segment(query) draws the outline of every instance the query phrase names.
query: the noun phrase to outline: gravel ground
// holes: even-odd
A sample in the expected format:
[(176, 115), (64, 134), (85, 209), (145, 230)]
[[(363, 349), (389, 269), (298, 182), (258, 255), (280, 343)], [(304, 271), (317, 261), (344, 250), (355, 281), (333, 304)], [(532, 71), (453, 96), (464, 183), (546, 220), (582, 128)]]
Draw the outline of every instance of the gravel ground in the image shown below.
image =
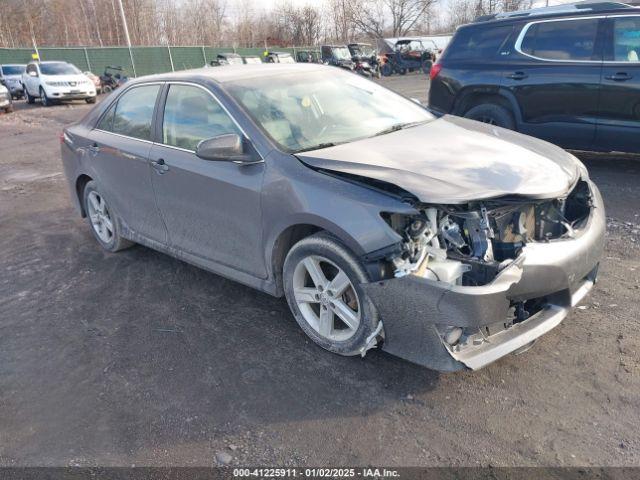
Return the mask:
[[(640, 160), (608, 155), (583, 155), (592, 176), (603, 191), (609, 219), (607, 245), (599, 283), (585, 303), (524, 355), (508, 357), (476, 373), (438, 374), (373, 350), (365, 359), (333, 356), (306, 340), (284, 302), (139, 246), (117, 254), (104, 253), (93, 239), (87, 224), (72, 211), (61, 168), (58, 135), (63, 125), (78, 119), (90, 108), (83, 103), (49, 108), (17, 102), (15, 114), (0, 116), (0, 465), (181, 465), (252, 464), (337, 466), (350, 465), (555, 465), (567, 466), (640, 465), (640, 380), (638, 314), (640, 291)], [(425, 101), (427, 79), (421, 74), (382, 80), (390, 87)]]

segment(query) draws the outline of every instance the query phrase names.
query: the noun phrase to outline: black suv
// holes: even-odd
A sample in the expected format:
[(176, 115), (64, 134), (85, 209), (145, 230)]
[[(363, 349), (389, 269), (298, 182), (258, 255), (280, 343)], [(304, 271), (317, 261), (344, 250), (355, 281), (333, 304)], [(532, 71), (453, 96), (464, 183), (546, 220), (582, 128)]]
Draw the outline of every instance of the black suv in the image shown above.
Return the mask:
[(437, 114), (449, 113), (490, 123), (544, 139), (569, 149), (640, 153), (640, 9), (619, 3), (582, 2), (573, 4), (481, 17), (471, 24), (460, 27), (439, 61), (432, 69), (429, 102), (430, 109)]

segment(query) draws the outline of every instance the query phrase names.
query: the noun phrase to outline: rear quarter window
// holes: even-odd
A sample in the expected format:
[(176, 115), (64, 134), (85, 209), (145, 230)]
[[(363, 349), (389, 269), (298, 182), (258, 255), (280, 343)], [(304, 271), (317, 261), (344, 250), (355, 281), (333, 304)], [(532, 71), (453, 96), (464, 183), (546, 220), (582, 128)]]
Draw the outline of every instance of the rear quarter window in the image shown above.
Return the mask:
[(597, 60), (595, 47), (598, 31), (599, 19), (559, 20), (535, 23), (527, 27), (520, 46), (521, 52), (534, 57), (550, 60), (583, 61)]
[(495, 25), (480, 28), (475, 26), (459, 29), (450, 43), (447, 47), (442, 61), (476, 60), (479, 61), (496, 58), (501, 48), (505, 43), (513, 30), (513, 25), (496, 26)]

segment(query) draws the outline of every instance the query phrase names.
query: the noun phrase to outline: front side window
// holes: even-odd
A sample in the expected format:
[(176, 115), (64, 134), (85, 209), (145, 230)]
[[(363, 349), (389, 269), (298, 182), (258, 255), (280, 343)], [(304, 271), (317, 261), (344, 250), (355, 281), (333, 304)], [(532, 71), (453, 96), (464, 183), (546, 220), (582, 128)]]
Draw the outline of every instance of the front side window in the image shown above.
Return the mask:
[(207, 92), (199, 87), (184, 85), (171, 85), (168, 93), (164, 112), (163, 127), (163, 144), (195, 151), (199, 142), (219, 135), (231, 133), (240, 134), (240, 132), (230, 117), (215, 99)]
[(619, 17), (614, 19), (613, 35), (614, 55), (614, 60), (618, 62), (623, 62), (640, 63), (640, 17)]
[(600, 60), (594, 56), (599, 19), (583, 19), (581, 20), (573, 20), (542, 22), (531, 25), (526, 32), (521, 45), (522, 52), (535, 57), (552, 60), (581, 61)]
[(309, 72), (280, 75), (267, 75), (230, 82), (225, 87), (229, 92), (246, 110), (263, 130), (286, 151), (297, 152), (384, 134), (394, 130), (429, 121), (435, 117), (419, 105), (375, 83), (348, 72), (343, 72), (338, 69), (322, 69)]
[(133, 88), (124, 93), (118, 100), (115, 110), (112, 127), (111, 131), (123, 135), (144, 140), (151, 140), (151, 130), (154, 108), (160, 85), (148, 85)]

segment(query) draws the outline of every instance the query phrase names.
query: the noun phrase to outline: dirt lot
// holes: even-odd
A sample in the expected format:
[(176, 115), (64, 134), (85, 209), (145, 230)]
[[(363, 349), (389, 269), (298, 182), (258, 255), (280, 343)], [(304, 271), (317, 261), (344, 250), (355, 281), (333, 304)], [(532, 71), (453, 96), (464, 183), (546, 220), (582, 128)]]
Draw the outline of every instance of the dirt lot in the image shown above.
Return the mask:
[[(306, 340), (284, 302), (139, 246), (117, 254), (105, 254), (92, 238), (88, 225), (73, 212), (61, 171), (58, 135), (63, 125), (81, 117), (89, 108), (85, 103), (47, 108), (17, 102), (17, 113), (0, 116), (0, 465), (213, 465), (227, 453), (233, 464), (322, 465), (640, 465), (640, 334), (638, 330), (640, 287), (640, 160), (607, 156), (585, 156), (586, 164), (604, 194), (610, 226), (599, 283), (585, 303), (524, 355), (508, 357), (479, 372), (441, 375), (373, 350), (365, 359), (333, 356)], [(427, 82), (422, 74), (383, 80), (392, 87), (425, 100)]]

